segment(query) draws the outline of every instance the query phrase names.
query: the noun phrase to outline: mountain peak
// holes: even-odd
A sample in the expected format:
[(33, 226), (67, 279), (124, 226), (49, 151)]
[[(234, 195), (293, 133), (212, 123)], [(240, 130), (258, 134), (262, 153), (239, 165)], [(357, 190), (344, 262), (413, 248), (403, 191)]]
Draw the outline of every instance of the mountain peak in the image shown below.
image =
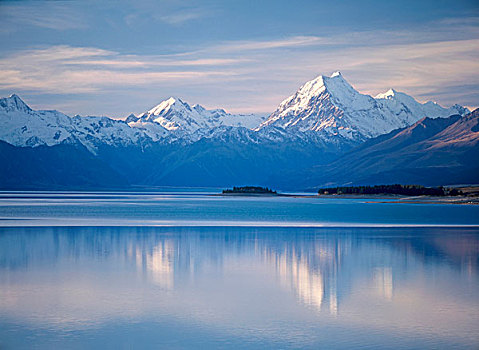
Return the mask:
[(0, 99), (0, 107), (2, 107), (6, 110), (11, 111), (15, 110), (24, 111), (31, 111), (31, 109), (18, 95), (14, 94), (13, 94), (9, 97)]
[(322, 93), (326, 90), (332, 95), (336, 95), (341, 96), (345, 94), (343, 93), (350, 94), (356, 92), (352, 86), (347, 82), (339, 71), (335, 71), (331, 76), (321, 75), (318, 76), (314, 79), (307, 82), (301, 86), (297, 93), (302, 99), (309, 99), (313, 97), (317, 96)]
[(166, 100), (164, 101), (167, 101), (169, 103), (174, 104), (172, 103), (178, 102), (183, 103), (185, 103), (181, 100), (182, 99), (176, 96), (171, 96)]
[(394, 129), (405, 127), (414, 123), (424, 117), (447, 117), (453, 114), (463, 114), (467, 111), (459, 106), (444, 108), (437, 104), (429, 103), (421, 104), (412, 97), (404, 93), (391, 89), (386, 92), (373, 97), (359, 92), (345, 80), (341, 73), (337, 71), (330, 76), (321, 75), (305, 84), (294, 94), (283, 101), (279, 106), (257, 130), (270, 126), (302, 131), (313, 131), (321, 133), (326, 139), (338, 137), (343, 137), (353, 140), (359, 140), (387, 133)]
[(137, 117), (132, 113), (125, 119), (125, 122), (128, 124), (129, 123), (138, 121), (139, 118)]
[[(454, 104), (451, 108), (457, 110), (460, 115), (465, 115), (471, 112), (467, 107), (464, 107), (458, 104)], [(476, 110), (477, 112), (477, 109)]]
[[(330, 93), (329, 94), (336, 104), (343, 106), (348, 105), (351, 103), (357, 104), (355, 103), (360, 102), (362, 104), (369, 101), (364, 101), (364, 98), (361, 98), (362, 95), (347, 81), (339, 71), (335, 71), (330, 77), (322, 75), (308, 83), (312, 83), (315, 88), (312, 92), (312, 97), (318, 96), (324, 92)], [(308, 86), (307, 82), (304, 86)], [(301, 88), (300, 91), (304, 89)]]
[(202, 106), (198, 104), (196, 104), (191, 107), (199, 112), (204, 112), (206, 109)]
[(315, 85), (319, 86), (327, 84), (328, 81), (333, 80), (339, 80), (343, 81), (347, 83), (340, 71), (335, 71), (329, 76), (321, 74), (312, 80), (309, 81), (302, 86), (305, 86), (309, 84), (314, 85)]
[(394, 114), (401, 113), (402, 110), (408, 109), (411, 114), (417, 117), (429, 117), (433, 118), (440, 117), (444, 118), (454, 114), (458, 114), (463, 115), (467, 114), (469, 110), (457, 104), (449, 108), (445, 108), (434, 101), (430, 101), (423, 103), (418, 102), (411, 96), (403, 92), (400, 92), (394, 89), (389, 89), (387, 92), (376, 95), (374, 99), (384, 106), (389, 106)]
[(274, 113), (264, 122), (260, 126), (258, 130), (273, 124), (283, 128), (287, 128), (292, 127), (301, 131), (318, 131), (326, 129), (330, 130), (341, 127), (341, 133), (349, 133), (349, 126), (341, 126), (342, 121), (340, 120), (343, 113), (343, 109), (360, 110), (368, 110), (374, 103), (371, 97), (361, 94), (357, 91), (347, 82), (338, 70), (330, 76), (321, 75), (301, 86), (297, 92), (283, 101)]
[(335, 71), (330, 77), (323, 77), (324, 83), (329, 92), (333, 94), (337, 93), (338, 94), (348, 93), (349, 94), (357, 94), (358, 92), (350, 85), (339, 71)]
[(191, 108), (187, 103), (183, 101), (179, 98), (174, 96), (172, 96), (167, 99), (163, 101), (148, 111), (146, 114), (151, 115), (155, 115), (155, 116), (166, 113), (167, 112), (172, 108), (177, 109), (184, 109), (191, 110)]
[(161, 102), (161, 103), (157, 106), (162, 105), (165, 107), (167, 107), (172, 106), (176, 104), (183, 105), (188, 104), (186, 103), (178, 97), (176, 96), (170, 96), (169, 98)]

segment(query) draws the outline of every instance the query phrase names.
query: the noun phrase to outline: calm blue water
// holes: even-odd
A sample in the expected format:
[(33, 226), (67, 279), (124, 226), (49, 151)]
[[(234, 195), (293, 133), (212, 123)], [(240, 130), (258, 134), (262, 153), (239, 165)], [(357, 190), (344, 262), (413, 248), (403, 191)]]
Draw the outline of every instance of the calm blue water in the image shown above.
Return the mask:
[(56, 193), (0, 193), (0, 226), (21, 226), (25, 225), (44, 226), (214, 226), (350, 226), (397, 226), (474, 225), (479, 226), (479, 205), (380, 203), (373, 203), (382, 200), (377, 198), (369, 199), (266, 197), (233, 197), (215, 196), (203, 193), (187, 194), (181, 193), (148, 194)]
[(362, 200), (303, 198), (228, 198), (207, 196), (203, 194), (4, 194), (0, 198), (0, 349), (179, 348), (282, 348), (473, 349), (479, 346), (479, 227), (465, 227), (479, 224), (479, 206), (366, 203)]

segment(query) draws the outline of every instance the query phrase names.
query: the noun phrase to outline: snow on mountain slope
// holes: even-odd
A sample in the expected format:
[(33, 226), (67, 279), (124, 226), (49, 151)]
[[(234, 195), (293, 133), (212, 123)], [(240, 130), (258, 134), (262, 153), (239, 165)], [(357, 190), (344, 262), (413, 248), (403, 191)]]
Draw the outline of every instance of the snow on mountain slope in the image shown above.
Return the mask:
[(97, 147), (102, 144), (118, 146), (123, 146), (137, 144), (140, 140), (147, 139), (154, 142), (161, 141), (168, 143), (180, 139), (188, 143), (223, 132), (232, 133), (231, 128), (251, 129), (259, 125), (266, 118), (255, 115), (232, 115), (221, 109), (213, 110), (207, 110), (199, 105), (190, 106), (179, 99), (170, 98), (149, 111), (138, 116), (131, 115), (127, 117), (125, 121), (114, 120), (107, 117), (98, 117), (92, 116), (84, 117), (76, 116), (72, 118), (57, 111), (37, 111), (33, 110), (15, 94), (7, 98), (0, 99), (0, 117), (3, 127), (0, 131), (0, 139), (13, 145), (23, 147), (28, 146), (33, 147), (41, 145), (51, 146), (65, 142), (71, 143), (79, 142), (85, 146), (94, 154)]
[(29, 146), (46, 145), (50, 146), (64, 141), (71, 136), (71, 121), (69, 117), (57, 111), (34, 111), (23, 102), (18, 96), (14, 94), (8, 98), (4, 98), (0, 99), (0, 114), (2, 122), (2, 127), (0, 130), (0, 139), (16, 146)]
[(339, 71), (330, 76), (320, 76), (306, 83), (293, 95), (284, 100), (270, 117), (255, 130), (269, 129), (273, 126), (278, 127), (298, 133), (313, 131), (317, 132), (324, 141), (333, 140), (338, 137), (358, 141), (384, 134), (398, 128), (405, 127), (425, 117), (446, 117), (453, 114), (464, 114), (469, 111), (458, 105), (446, 109), (433, 102), (421, 104), (408, 95), (391, 90), (374, 98), (371, 96), (362, 94), (355, 90), (343, 77)]
[(470, 112), (469, 110), (459, 105), (455, 105), (449, 108), (445, 108), (434, 102), (430, 101), (423, 104), (419, 103), (412, 97), (404, 93), (391, 89), (386, 92), (387, 93), (379, 94), (374, 98), (379, 104), (381, 109), (390, 114), (398, 116), (402, 120), (406, 121), (408, 125), (411, 125), (417, 121), (425, 117), (434, 118), (446, 118), (455, 114), (464, 115)]
[(221, 126), (227, 126), (244, 127), (250, 129), (257, 127), (265, 118), (255, 114), (239, 115), (230, 114), (222, 109), (208, 110), (198, 104), (191, 106), (187, 103), (176, 97), (171, 97), (148, 111), (137, 116), (138, 120), (133, 122), (130, 118), (129, 125), (134, 126), (139, 120), (143, 123), (152, 122), (159, 124), (167, 130), (185, 134), (191, 134), (201, 129), (208, 130)]
[(93, 153), (101, 145), (123, 146), (136, 145), (144, 141), (165, 143), (180, 142), (186, 144), (195, 142), (203, 138), (211, 138), (238, 142), (269, 143), (311, 143), (319, 147), (343, 149), (375, 136), (388, 133), (392, 130), (408, 126), (425, 117), (435, 118), (458, 114), (464, 115), (469, 110), (457, 105), (446, 109), (433, 102), (422, 104), (405, 94), (392, 90), (374, 97), (359, 93), (337, 72), (330, 77), (320, 76), (306, 83), (293, 95), (282, 102), (274, 113), (267, 118), (255, 114), (241, 115), (228, 114), (224, 109), (208, 110), (198, 104), (192, 106), (178, 98), (171, 97), (148, 111), (137, 116), (132, 114), (123, 121), (115, 120), (105, 117), (70, 117), (57, 111), (34, 111), (16, 95), (0, 99), (0, 119), (3, 127), (0, 131), (0, 139), (16, 146), (28, 146), (51, 145), (80, 142)]
[(453, 115), (447, 118), (424, 118), (410, 126), (367, 141), (326, 166), (316, 166), (302, 173), (297, 173), (296, 177), (304, 181), (302, 186), (327, 186), (387, 183), (411, 183), (436, 186), (445, 184), (476, 183), (479, 179), (478, 163), (474, 159), (479, 159), (479, 108), (465, 116)]
[(117, 146), (125, 146), (137, 144), (140, 140), (145, 138), (145, 133), (140, 129), (136, 128), (132, 128), (125, 122), (120, 120), (116, 120), (106, 117), (89, 116), (85, 117), (76, 116), (71, 119), (74, 128), (72, 134), (76, 138), (89, 149), (91, 149), (101, 144)]
[(79, 142), (93, 152), (99, 144), (117, 145), (127, 145), (135, 143), (146, 135), (140, 130), (131, 127), (123, 121), (119, 121), (104, 117), (84, 117), (76, 116), (72, 118), (57, 111), (35, 111), (28, 107), (16, 94), (6, 98), (0, 99), (0, 118), (2, 125), (0, 132), (0, 139), (13, 145), (23, 147), (28, 146), (33, 147), (41, 145), (51, 146), (65, 142), (70, 143)]

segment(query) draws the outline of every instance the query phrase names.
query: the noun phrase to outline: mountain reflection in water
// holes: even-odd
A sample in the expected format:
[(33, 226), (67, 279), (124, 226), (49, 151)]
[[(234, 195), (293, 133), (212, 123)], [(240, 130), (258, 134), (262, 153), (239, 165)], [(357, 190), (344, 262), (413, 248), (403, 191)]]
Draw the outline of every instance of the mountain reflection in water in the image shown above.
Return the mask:
[(154, 336), (162, 324), (174, 324), (175, 331), (194, 337), (195, 332), (208, 332), (204, 345), (215, 346), (225, 341), (254, 347), (260, 344), (288, 347), (302, 346), (309, 347), (330, 342), (344, 346), (385, 345), (408, 346), (422, 344), (441, 347), (454, 346), (466, 348), (478, 343), (479, 315), (478, 287), (479, 237), (477, 229), (463, 228), (360, 228), (335, 229), (261, 228), (151, 228), (145, 227), (59, 228), (0, 228), (0, 330), (0, 345), (15, 345), (27, 328), (30, 333), (29, 341), (50, 347), (52, 338), (76, 333), (81, 346), (98, 346), (98, 343), (84, 343), (78, 332), (92, 339), (101, 338), (98, 334), (118, 323), (126, 325), (141, 324), (151, 340), (163, 345), (175, 332)]

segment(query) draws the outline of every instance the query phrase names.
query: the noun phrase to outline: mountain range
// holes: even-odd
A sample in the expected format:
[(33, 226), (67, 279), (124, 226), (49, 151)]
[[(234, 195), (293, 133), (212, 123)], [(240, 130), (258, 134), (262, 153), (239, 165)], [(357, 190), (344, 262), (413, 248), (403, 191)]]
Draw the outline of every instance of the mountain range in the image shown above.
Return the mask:
[(447, 118), (424, 118), (410, 126), (395, 130), (387, 134), (368, 140), (357, 147), (343, 154), (334, 161), (326, 165), (316, 166), (296, 174), (292, 171), (289, 175), (298, 179), (296, 186), (312, 189), (319, 187), (355, 185), (353, 184), (372, 185), (382, 183), (393, 184), (397, 183), (418, 184), (433, 186), (438, 186), (446, 184), (476, 184), (479, 178), (479, 108), (466, 116), (453, 115)]
[(117, 120), (106, 117), (70, 117), (58, 111), (35, 111), (16, 95), (0, 99), (0, 143), (2, 170), (0, 174), (0, 187), (6, 189), (50, 189), (118, 188), (168, 186), (224, 186), (248, 184), (275, 186), (286, 189), (316, 188), (325, 184), (411, 182), (423, 184), (431, 180), (430, 171), (436, 172), (437, 183), (477, 182), (479, 172), (466, 159), (477, 154), (477, 110), (473, 113), (458, 104), (446, 109), (434, 102), (420, 103), (410, 96), (392, 89), (374, 97), (359, 93), (337, 72), (329, 76), (319, 76), (300, 87), (298, 91), (284, 100), (269, 117), (254, 114), (240, 115), (230, 114), (222, 109), (209, 110), (197, 104), (192, 106), (178, 97), (171, 97), (143, 113)]

